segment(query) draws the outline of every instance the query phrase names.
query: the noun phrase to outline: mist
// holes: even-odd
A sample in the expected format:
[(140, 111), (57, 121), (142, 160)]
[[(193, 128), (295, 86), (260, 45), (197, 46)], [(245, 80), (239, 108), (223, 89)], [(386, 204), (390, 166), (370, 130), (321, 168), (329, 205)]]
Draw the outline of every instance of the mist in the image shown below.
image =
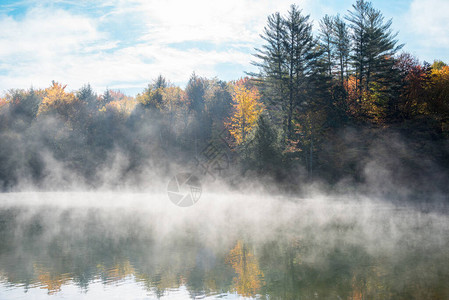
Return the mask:
[[(15, 282), (18, 277), (25, 290), (33, 288), (37, 274), (48, 274), (56, 284), (40, 283), (50, 293), (64, 295), (64, 286), (70, 283), (63, 276), (70, 276), (81, 290), (89, 291), (89, 286), (100, 280), (106, 285), (110, 282), (126, 282), (131, 274), (137, 282), (146, 282), (148, 292), (155, 297), (170, 296), (170, 289), (186, 284), (191, 297), (202, 295), (217, 295), (231, 289), (234, 278), (251, 275), (236, 275), (226, 260), (239, 242), (245, 245), (244, 255), (257, 256), (263, 275), (258, 280), (265, 283), (265, 288), (254, 291), (237, 287), (237, 292), (244, 295), (265, 292), (275, 297), (291, 297), (300, 290), (304, 298), (325, 297), (347, 297), (356, 292), (375, 297), (380, 293), (393, 298), (406, 294), (418, 299), (429, 293), (436, 293), (444, 298), (448, 292), (443, 277), (447, 276), (448, 246), (449, 240), (447, 212), (436, 211), (424, 212), (406, 207), (398, 207), (381, 200), (365, 198), (336, 198), (316, 193), (308, 198), (298, 199), (277, 196), (266, 193), (223, 192), (217, 193), (205, 193), (193, 207), (184, 208), (173, 205), (164, 194), (107, 192), (23, 193), (3, 194), (1, 201), (3, 246), (1, 256), (3, 278)], [(268, 282), (277, 278), (276, 272), (292, 277), (296, 284), (277, 291)], [(211, 279), (221, 284), (214, 291), (210, 284)], [(381, 286), (373, 289), (373, 283)]]
[[(193, 76), (191, 84), (186, 90), (196, 97), (199, 89), (203, 95), (200, 102), (177, 102), (173, 109), (155, 106), (150, 97), (133, 99), (117, 92), (115, 100), (92, 94), (88, 86), (75, 95), (64, 91), (76, 109), (61, 110), (57, 101), (51, 111), (47, 109), (46, 98), (33, 91), (16, 91), (10, 102), (1, 108), (0, 175), (3, 192), (0, 196), (0, 298), (32, 297), (107, 298), (114, 296), (134, 298), (227, 298), (244, 297), (286, 299), (305, 298), (362, 299), (366, 298), (419, 299), (448, 298), (449, 292), (446, 286), (449, 238), (447, 167), (448, 142), (443, 132), (416, 119), (414, 123), (382, 127), (352, 123), (326, 129), (318, 133), (304, 127), (295, 144), (289, 139), (282, 140), (283, 128), (275, 111), (267, 110), (259, 115), (251, 131), (244, 134), (233, 129), (231, 104), (238, 88), (249, 94), (255, 91), (255, 85), (247, 79), (236, 83), (226, 83)], [(64, 89), (54, 82), (47, 92)], [(167, 106), (173, 99), (160, 97)], [(171, 91), (176, 87), (166, 86), (161, 91)], [(83, 93), (88, 93), (88, 100), (81, 101)], [(145, 96), (155, 89), (150, 85)], [(128, 287), (124, 292), (115, 286)]]
[[(439, 59), (430, 64), (404, 52), (391, 23), (369, 1), (357, 0), (344, 16), (326, 16), (315, 23), (298, 5), (292, 4), (288, 10), (268, 15), (257, 46), (252, 40), (228, 47), (252, 50), (254, 71), (230, 81), (202, 76), (193, 70), (186, 85), (177, 86), (162, 74), (151, 79), (140, 93), (130, 96), (115, 88), (99, 91), (88, 83), (91, 74), (85, 71), (86, 84), (77, 90), (69, 90), (70, 83), (52, 81), (46, 88), (10, 89), (0, 94), (0, 299), (53, 298), (90, 299), (237, 299), (449, 299), (449, 253), (449, 66)], [(115, 51), (128, 42), (112, 41), (100, 34), (106, 45), (82, 45), (79, 49)], [(165, 46), (190, 47), (200, 56), (201, 38)], [(122, 52), (138, 62), (139, 51)], [(220, 47), (229, 41), (217, 41), (205, 47)], [(163, 36), (163, 30), (151, 27), (151, 32)], [(126, 68), (108, 61), (118, 71)], [(179, 69), (194, 65), (187, 61)], [(145, 78), (150, 72), (133, 76)]]

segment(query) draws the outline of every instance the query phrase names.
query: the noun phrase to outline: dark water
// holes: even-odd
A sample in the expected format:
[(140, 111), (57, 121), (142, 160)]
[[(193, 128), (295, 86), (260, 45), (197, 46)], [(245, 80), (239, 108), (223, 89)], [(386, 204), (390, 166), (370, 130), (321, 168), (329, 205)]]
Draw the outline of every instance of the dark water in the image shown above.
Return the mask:
[(243, 297), (278, 299), (449, 299), (449, 223), (446, 214), (437, 211), (423, 212), (366, 200), (345, 201), (318, 197), (305, 200), (291, 200), (253, 195), (205, 195), (198, 204), (189, 208), (176, 208), (164, 195), (126, 194), (51, 193), (47, 194), (2, 194), (0, 208), (0, 299), (155, 299), (218, 298), (233, 299)]

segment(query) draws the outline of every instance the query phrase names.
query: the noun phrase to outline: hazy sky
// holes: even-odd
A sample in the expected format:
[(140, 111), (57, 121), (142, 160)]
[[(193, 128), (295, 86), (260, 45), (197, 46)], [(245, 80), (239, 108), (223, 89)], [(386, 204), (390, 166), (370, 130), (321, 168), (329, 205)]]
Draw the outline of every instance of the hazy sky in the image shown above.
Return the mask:
[[(356, 0), (278, 0), (274, 1), (260, 0), (103, 0), (96, 1), (83, 0), (0, 0), (0, 92), (11, 88), (48, 87), (52, 79), (69, 85), (69, 89), (77, 89), (85, 83), (89, 83), (100, 93), (107, 87), (121, 90), (131, 95), (143, 90), (147, 83), (160, 73), (176, 84), (184, 85), (193, 71), (202, 76), (211, 77), (217, 76), (225, 80), (236, 79), (244, 75), (244, 71), (254, 70), (250, 63), (254, 47), (260, 46), (262, 41), (259, 37), (268, 15), (277, 11), (285, 13), (292, 2), (296, 4), (316, 22), (326, 14), (345, 14)], [(420, 59), (431, 62), (437, 58), (449, 63), (449, 0), (372, 0), (374, 6), (382, 11), (386, 18), (393, 18), (393, 29), (399, 31), (399, 41), (405, 44), (404, 50), (412, 53)]]

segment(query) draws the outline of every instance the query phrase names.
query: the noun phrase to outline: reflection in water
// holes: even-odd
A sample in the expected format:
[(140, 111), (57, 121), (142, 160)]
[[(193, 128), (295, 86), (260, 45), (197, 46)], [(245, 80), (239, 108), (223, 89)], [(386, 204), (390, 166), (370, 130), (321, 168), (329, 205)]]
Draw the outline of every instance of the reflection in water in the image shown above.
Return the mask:
[(46, 270), (46, 267), (42, 265), (38, 265), (36, 262), (33, 266), (34, 272), (36, 276), (37, 287), (38, 285), (42, 289), (47, 289), (49, 295), (54, 294), (61, 291), (61, 286), (70, 282), (71, 278), (70, 274), (60, 274), (52, 272), (52, 270)]
[(220, 213), (214, 214), (212, 207), (203, 208), (212, 215), (207, 217), (201, 207), (197, 206), (202, 219), (195, 215), (171, 218), (170, 225), (167, 220), (175, 211), (151, 213), (140, 208), (106, 207), (95, 206), (67, 207), (56, 205), (9, 205), (0, 207), (0, 299), (32, 296), (43, 289), (49, 296), (75, 298), (82, 294), (84, 298), (108, 298), (106, 291), (110, 289), (131, 299), (144, 297), (161, 298), (229, 298), (237, 296), (282, 299), (449, 299), (449, 238), (446, 215), (416, 212), (412, 210), (396, 211), (369, 209), (364, 205), (343, 208), (327, 203), (320, 206), (303, 204), (297, 210), (295, 202), (275, 203), (275, 207), (283, 212), (284, 219), (278, 220), (270, 215), (274, 210), (270, 205), (260, 210), (252, 209), (252, 214), (243, 217), (240, 211), (247, 208), (244, 204), (239, 208), (220, 207), (224, 221), (220, 222)]
[(237, 293), (243, 296), (254, 296), (259, 290), (261, 286), (261, 279), (263, 276), (263, 274), (259, 268), (257, 260), (252, 252), (251, 253), (243, 242), (239, 240), (234, 248), (230, 252), (227, 258), (227, 260), (232, 266), (234, 270), (237, 275), (234, 279), (235, 287)]

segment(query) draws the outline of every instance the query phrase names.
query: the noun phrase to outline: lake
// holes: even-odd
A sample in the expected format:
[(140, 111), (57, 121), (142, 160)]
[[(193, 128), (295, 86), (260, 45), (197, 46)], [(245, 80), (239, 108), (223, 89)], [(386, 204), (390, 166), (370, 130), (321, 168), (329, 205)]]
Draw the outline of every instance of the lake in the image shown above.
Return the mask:
[(219, 193), (204, 194), (196, 204), (190, 207), (177, 207), (162, 193), (101, 192), (45, 193), (0, 193), (0, 299), (227, 299), (248, 298), (271, 299), (449, 299), (449, 219), (444, 209), (426, 210), (390, 204), (379, 200), (353, 196), (336, 198), (317, 195), (304, 199), (299, 199), (261, 194)]

